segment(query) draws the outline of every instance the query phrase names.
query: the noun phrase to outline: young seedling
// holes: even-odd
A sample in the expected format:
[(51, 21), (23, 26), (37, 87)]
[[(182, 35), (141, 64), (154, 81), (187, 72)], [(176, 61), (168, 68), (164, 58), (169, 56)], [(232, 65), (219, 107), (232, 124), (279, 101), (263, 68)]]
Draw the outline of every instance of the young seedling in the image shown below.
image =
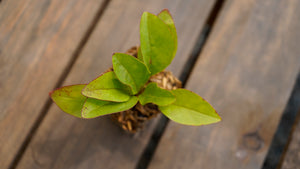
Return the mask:
[[(172, 62), (177, 50), (177, 36), (174, 22), (168, 10), (164, 10), (157, 15), (146, 12), (143, 13), (140, 25), (140, 48), (136, 49), (136, 57), (122, 53), (115, 53), (112, 57), (113, 69), (103, 74), (99, 77), (87, 84), (67, 86), (55, 90), (49, 93), (53, 101), (65, 112), (77, 117), (88, 119), (110, 114), (132, 110), (135, 108), (141, 111), (150, 111), (157, 109), (170, 119), (178, 123), (195, 126), (211, 124), (220, 121), (221, 119), (212, 106), (202, 98), (196, 94), (186, 89), (176, 89), (179, 85), (169, 88), (165, 87), (163, 88), (159, 87), (155, 80), (150, 80), (161, 74), (166, 75), (169, 73), (163, 70)], [(128, 125), (123, 128), (133, 132), (131, 121)], [(134, 119), (131, 113), (129, 118), (133, 121), (139, 121)], [(122, 121), (123, 116), (118, 116), (118, 119)]]

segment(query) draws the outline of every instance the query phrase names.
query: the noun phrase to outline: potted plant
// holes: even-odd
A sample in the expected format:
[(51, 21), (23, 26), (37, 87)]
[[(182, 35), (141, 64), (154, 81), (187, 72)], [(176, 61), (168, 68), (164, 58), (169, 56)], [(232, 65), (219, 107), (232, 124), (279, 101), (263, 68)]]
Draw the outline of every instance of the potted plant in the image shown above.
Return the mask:
[(62, 87), (51, 92), (49, 94), (52, 99), (63, 111), (76, 117), (88, 119), (110, 114), (115, 121), (125, 130), (133, 133), (143, 126), (144, 122), (161, 112), (170, 119), (178, 123), (196, 126), (210, 124), (222, 120), (211, 105), (198, 95), (188, 90), (181, 88), (181, 82), (168, 71), (163, 70), (171, 63), (176, 53), (177, 47), (177, 35), (174, 22), (168, 10), (165, 9), (156, 15), (146, 12), (143, 13), (140, 25), (140, 47), (133, 47), (125, 53), (117, 53), (113, 54), (112, 59), (113, 67), (109, 69), (98, 77), (87, 84), (74, 85)]

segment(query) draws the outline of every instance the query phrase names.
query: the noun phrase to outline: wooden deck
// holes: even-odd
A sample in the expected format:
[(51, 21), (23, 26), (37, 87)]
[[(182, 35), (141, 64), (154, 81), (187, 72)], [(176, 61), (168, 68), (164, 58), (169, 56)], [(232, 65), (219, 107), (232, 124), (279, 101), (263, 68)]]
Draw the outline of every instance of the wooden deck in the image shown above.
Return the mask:
[[(300, 168), (300, 138), (300, 122), (295, 118), (299, 110), (300, 101), (299, 90), (292, 89), (300, 85), (300, 80), (296, 83), (300, 67), (300, 0), (163, 0), (34, 0), (1, 0), (0, 5), (0, 160), (0, 169), (117, 169), (121, 168), (128, 169), (220, 169), (254, 169), (282, 167), (284, 169)], [(64, 113), (49, 100), (48, 92), (59, 86), (89, 82), (111, 66), (111, 57), (113, 52), (122, 52), (139, 43), (139, 21), (143, 11), (157, 13), (164, 8), (168, 8), (173, 15), (178, 33), (178, 52), (169, 69), (184, 82), (185, 88), (192, 90), (207, 99), (217, 110), (223, 119), (221, 123), (199, 127), (191, 127), (169, 122), (161, 116), (149, 122), (143, 131), (133, 135), (124, 132), (107, 117), (85, 120), (75, 118)], [(285, 130), (286, 126), (279, 125), (290, 101), (290, 95), (294, 96), (293, 115), (287, 122), (288, 129), (296, 126), (289, 138), (290, 130)], [(268, 166), (276, 142), (277, 132), (287, 131), (280, 145), (282, 150)]]

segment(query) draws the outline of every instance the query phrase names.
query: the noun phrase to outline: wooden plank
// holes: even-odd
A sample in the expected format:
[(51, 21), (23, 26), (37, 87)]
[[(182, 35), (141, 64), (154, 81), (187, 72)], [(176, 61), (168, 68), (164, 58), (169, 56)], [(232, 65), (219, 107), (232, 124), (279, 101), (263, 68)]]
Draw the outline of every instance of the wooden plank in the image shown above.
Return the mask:
[(201, 168), (210, 169), (228, 168), (233, 169), (257, 169), (261, 167), (275, 130), (290, 94), (300, 67), (299, 52), (300, 34), (298, 30), (300, 29), (300, 1), (296, 0), (285, 1), (277, 0), (268, 0), (264, 1), (256, 0), (227, 0), (225, 5), (200, 58), (186, 87), (196, 92), (211, 102), (220, 114), (223, 120), (221, 123), (200, 127), (189, 127), (170, 122), (149, 167), (151, 169), (163, 169), (168, 168), (177, 169), (182, 168), (197, 169)]
[[(117, 126), (110, 121), (109, 117), (105, 117), (89, 120), (83, 120), (71, 117), (58, 109), (56, 105), (52, 105), (45, 119), (38, 130), (36, 135), (30, 144), (17, 168), (41, 168), (45, 169), (50, 168), (104, 168), (108, 169), (117, 168), (134, 168), (147, 143), (156, 122), (149, 123), (145, 130), (135, 135), (129, 135), (124, 132)], [(149, 1), (133, 0), (129, 1), (119, 0), (112, 0), (109, 5), (87, 44), (75, 64), (64, 85), (80, 83), (87, 83), (104, 71), (111, 65), (111, 56), (113, 52), (122, 52), (134, 45), (138, 44), (139, 34), (139, 23), (142, 12), (147, 11), (157, 13), (164, 8), (169, 8), (174, 17), (178, 31), (179, 41), (179, 51), (171, 67), (177, 77), (182, 69), (185, 62), (190, 54), (209, 12), (213, 5), (214, 1), (200, 0), (177, 0), (173, 1), (165, 0), (153, 0)]]
[(59, 0), (27, 0), (21, 1), (17, 0), (1, 1), (0, 10), (0, 108), (1, 111), (0, 116), (0, 164), (1, 168), (7, 168), (14, 158), (26, 137), (42, 110), (48, 98), (48, 94), (49, 90), (53, 89), (62, 75), (73, 56), (75, 51), (86, 34), (99, 10), (104, 1), (102, 0), (92, 0), (88, 1), (82, 0), (67, 0), (63, 1)]
[(292, 136), (290, 140), (291, 140), (289, 144), (285, 155), (282, 164), (281, 169), (295, 169), (299, 168), (300, 164), (300, 126), (300, 110), (298, 113), (298, 117), (296, 123), (295, 127), (294, 125)]
[(300, 76), (299, 71), (298, 76), (288, 101), (277, 128), (272, 140), (272, 142), (270, 146), (261, 169), (271, 169), (275, 168), (279, 169), (281, 167), (292, 136), (293, 130), (295, 127), (297, 123), (297, 114), (299, 117), (299, 121), (300, 119)]

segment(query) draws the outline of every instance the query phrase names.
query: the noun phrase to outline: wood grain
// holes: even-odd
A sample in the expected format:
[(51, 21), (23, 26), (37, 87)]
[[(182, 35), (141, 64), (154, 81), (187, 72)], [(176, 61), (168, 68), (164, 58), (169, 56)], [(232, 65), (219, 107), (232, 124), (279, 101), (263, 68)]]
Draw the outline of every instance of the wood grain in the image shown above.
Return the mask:
[(54, 88), (72, 58), (82, 39), (91, 25), (94, 18), (102, 5), (103, 0), (92, 0), (88, 1), (82, 0), (67, 0), (63, 1), (57, 0), (26, 0), (22, 1), (16, 0), (1, 1), (0, 10), (0, 108), (1, 111), (0, 116), (0, 168), (7, 168), (20, 148), (24, 140), (41, 112), (43, 107), (48, 99), (48, 91)]
[(277, 0), (268, 0), (264, 1), (256, 0), (227, 0), (208, 41), (187, 84), (187, 88), (196, 92), (208, 100), (220, 114), (223, 120), (217, 124), (199, 127), (190, 127), (177, 124), (172, 122), (168, 125), (149, 168), (154, 169), (164, 169), (168, 168), (177, 169), (197, 169), (201, 168), (210, 169), (228, 168), (233, 169), (260, 169), (282, 113), (289, 97), (300, 67), (299, 53), (300, 33), (300, 1), (296, 0), (285, 1)]
[(296, 123), (296, 124), (294, 127), (292, 136), (283, 161), (282, 164), (281, 169), (298, 169), (300, 166), (300, 110), (298, 113), (298, 117)]
[[(146, 145), (156, 122), (149, 123), (145, 130), (136, 135), (130, 135), (125, 133), (116, 125), (112, 123), (108, 117), (104, 117), (91, 120), (82, 120), (74, 118), (64, 113), (58, 109), (56, 105), (52, 105), (50, 109), (35, 136), (30, 144), (17, 168), (21, 169), (26, 168), (30, 169), (41, 168), (45, 169), (50, 168), (98, 168), (114, 169), (117, 168), (134, 168), (142, 152)], [(139, 23), (142, 12), (146, 10), (157, 14), (162, 8), (169, 8), (174, 17), (178, 31), (179, 43), (179, 51), (170, 69), (174, 71), (177, 77), (182, 70), (185, 62), (190, 54), (209, 12), (213, 5), (214, 1), (200, 0), (155, 0), (149, 1), (133, 0), (129, 1), (119, 0), (112, 0), (79, 57), (64, 84), (65, 85), (80, 83), (86, 83), (95, 78), (104, 71), (111, 65), (111, 57), (113, 52), (122, 52), (134, 45), (138, 44), (139, 34)]]

